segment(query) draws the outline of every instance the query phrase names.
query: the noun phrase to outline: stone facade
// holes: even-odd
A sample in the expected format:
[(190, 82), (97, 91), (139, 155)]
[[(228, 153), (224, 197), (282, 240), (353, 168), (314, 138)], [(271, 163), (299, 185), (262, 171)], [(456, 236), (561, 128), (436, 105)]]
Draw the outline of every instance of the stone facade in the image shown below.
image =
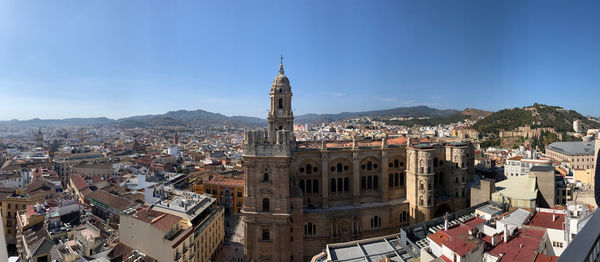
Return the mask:
[(245, 261), (307, 261), (328, 243), (349, 241), (397, 233), (401, 227), (431, 219), (450, 211), (467, 208), (466, 185), (474, 178), (474, 151), (471, 143), (428, 144), (410, 143), (410, 139), (401, 143), (388, 144), (387, 137), (375, 143), (366, 143), (361, 141), (322, 143), (320, 147), (310, 143), (297, 142), (292, 132), (293, 122), (291, 103), (291, 88), (280, 64), (280, 74), (275, 78), (271, 91), (271, 107), (268, 117), (269, 126), (267, 130), (245, 131), (243, 157), (245, 186), (242, 212), (245, 225)]

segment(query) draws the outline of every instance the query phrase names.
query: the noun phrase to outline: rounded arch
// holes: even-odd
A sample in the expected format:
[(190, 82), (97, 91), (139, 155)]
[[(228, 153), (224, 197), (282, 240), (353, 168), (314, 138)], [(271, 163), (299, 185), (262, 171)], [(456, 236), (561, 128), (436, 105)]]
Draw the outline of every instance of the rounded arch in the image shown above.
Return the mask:
[(339, 174), (345, 175), (348, 174), (348, 175), (352, 174), (352, 161), (347, 158), (343, 157), (339, 157), (329, 161), (328, 164), (329, 169), (328, 171), (330, 175)]
[(304, 175), (315, 175), (320, 174), (321, 169), (318, 161), (314, 159), (310, 158), (309, 159), (305, 159), (299, 162), (297, 166), (297, 170), (296, 174), (301, 176)]

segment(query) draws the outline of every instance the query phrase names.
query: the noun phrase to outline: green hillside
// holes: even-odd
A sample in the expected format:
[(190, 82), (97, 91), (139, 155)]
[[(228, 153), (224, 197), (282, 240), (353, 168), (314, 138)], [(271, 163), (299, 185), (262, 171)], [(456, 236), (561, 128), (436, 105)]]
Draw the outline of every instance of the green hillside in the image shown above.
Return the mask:
[(573, 121), (578, 118), (582, 123), (583, 130), (594, 128), (600, 128), (600, 123), (590, 119), (572, 110), (567, 110), (557, 106), (550, 106), (537, 103), (530, 107), (506, 109), (494, 113), (474, 124), (472, 127), (482, 134), (497, 134), (501, 130), (513, 130), (518, 127), (528, 125), (532, 128), (543, 127), (550, 127), (555, 129), (555, 131), (560, 133), (573, 131)]

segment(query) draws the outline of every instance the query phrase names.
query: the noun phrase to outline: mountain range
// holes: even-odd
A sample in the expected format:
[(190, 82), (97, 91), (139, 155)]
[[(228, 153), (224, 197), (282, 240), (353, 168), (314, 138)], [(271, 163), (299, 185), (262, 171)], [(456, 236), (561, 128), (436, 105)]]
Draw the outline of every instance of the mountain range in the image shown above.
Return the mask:
[[(584, 128), (596, 128), (600, 126), (597, 121), (591, 120), (574, 111), (550, 106), (534, 104), (530, 109), (506, 109), (495, 112), (490, 112), (478, 109), (468, 108), (462, 111), (451, 109), (440, 110), (426, 106), (402, 107), (390, 109), (358, 112), (344, 112), (336, 114), (307, 114), (295, 116), (294, 123), (310, 123), (319, 124), (361, 117), (384, 118), (395, 117), (416, 117), (411, 120), (393, 120), (400, 124), (409, 126), (414, 124), (423, 125), (433, 125), (454, 123), (466, 119), (481, 120), (473, 127), (483, 133), (491, 132), (501, 129), (509, 130), (523, 124), (528, 124), (534, 126), (556, 126), (557, 131), (567, 130), (574, 119), (581, 119)], [(268, 120), (255, 117), (241, 116), (226, 116), (222, 114), (198, 110), (191, 111), (185, 110), (177, 110), (162, 114), (146, 115), (141, 115), (118, 119), (110, 119), (105, 117), (85, 118), (51, 119), (41, 119), (0, 121), (0, 126), (23, 127), (35, 128), (42, 127), (107, 126), (114, 126), (123, 128), (176, 126), (187, 127), (211, 127), (227, 125), (232, 127), (245, 128), (265, 127)], [(533, 107), (536, 111), (531, 111)]]
[[(125, 128), (146, 127), (173, 126), (198, 127), (204, 127), (228, 125), (234, 127), (259, 127), (267, 125), (267, 120), (255, 117), (241, 116), (226, 116), (222, 114), (199, 110), (190, 111), (186, 110), (180, 110), (176, 111), (170, 111), (163, 114), (145, 115), (141, 115), (118, 119), (110, 119), (105, 117), (85, 118), (49, 119), (42, 119), (36, 118), (22, 121), (18, 120), (0, 121), (0, 126), (27, 127), (33, 128), (42, 127), (96, 126), (116, 126)], [(366, 116), (371, 117), (446, 117), (462, 112), (460, 111), (451, 109), (441, 110), (425, 106), (417, 106), (413, 107), (403, 107), (391, 109), (359, 112), (344, 112), (336, 114), (307, 114), (295, 116), (295, 123), (324, 123)]]

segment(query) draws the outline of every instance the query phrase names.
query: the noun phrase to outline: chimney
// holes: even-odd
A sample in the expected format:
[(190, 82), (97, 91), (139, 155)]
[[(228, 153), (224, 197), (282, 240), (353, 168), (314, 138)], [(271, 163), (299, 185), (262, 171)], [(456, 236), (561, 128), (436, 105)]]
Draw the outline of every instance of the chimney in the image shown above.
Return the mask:
[(496, 243), (497, 241), (497, 235), (492, 235), (491, 238), (491, 245), (494, 246), (498, 243)]
[(508, 229), (506, 224), (504, 224), (504, 241), (505, 243), (508, 242), (508, 236), (509, 232), (508, 234)]
[(446, 230), (447, 232), (448, 228), (448, 213), (446, 212), (444, 216), (444, 230)]

